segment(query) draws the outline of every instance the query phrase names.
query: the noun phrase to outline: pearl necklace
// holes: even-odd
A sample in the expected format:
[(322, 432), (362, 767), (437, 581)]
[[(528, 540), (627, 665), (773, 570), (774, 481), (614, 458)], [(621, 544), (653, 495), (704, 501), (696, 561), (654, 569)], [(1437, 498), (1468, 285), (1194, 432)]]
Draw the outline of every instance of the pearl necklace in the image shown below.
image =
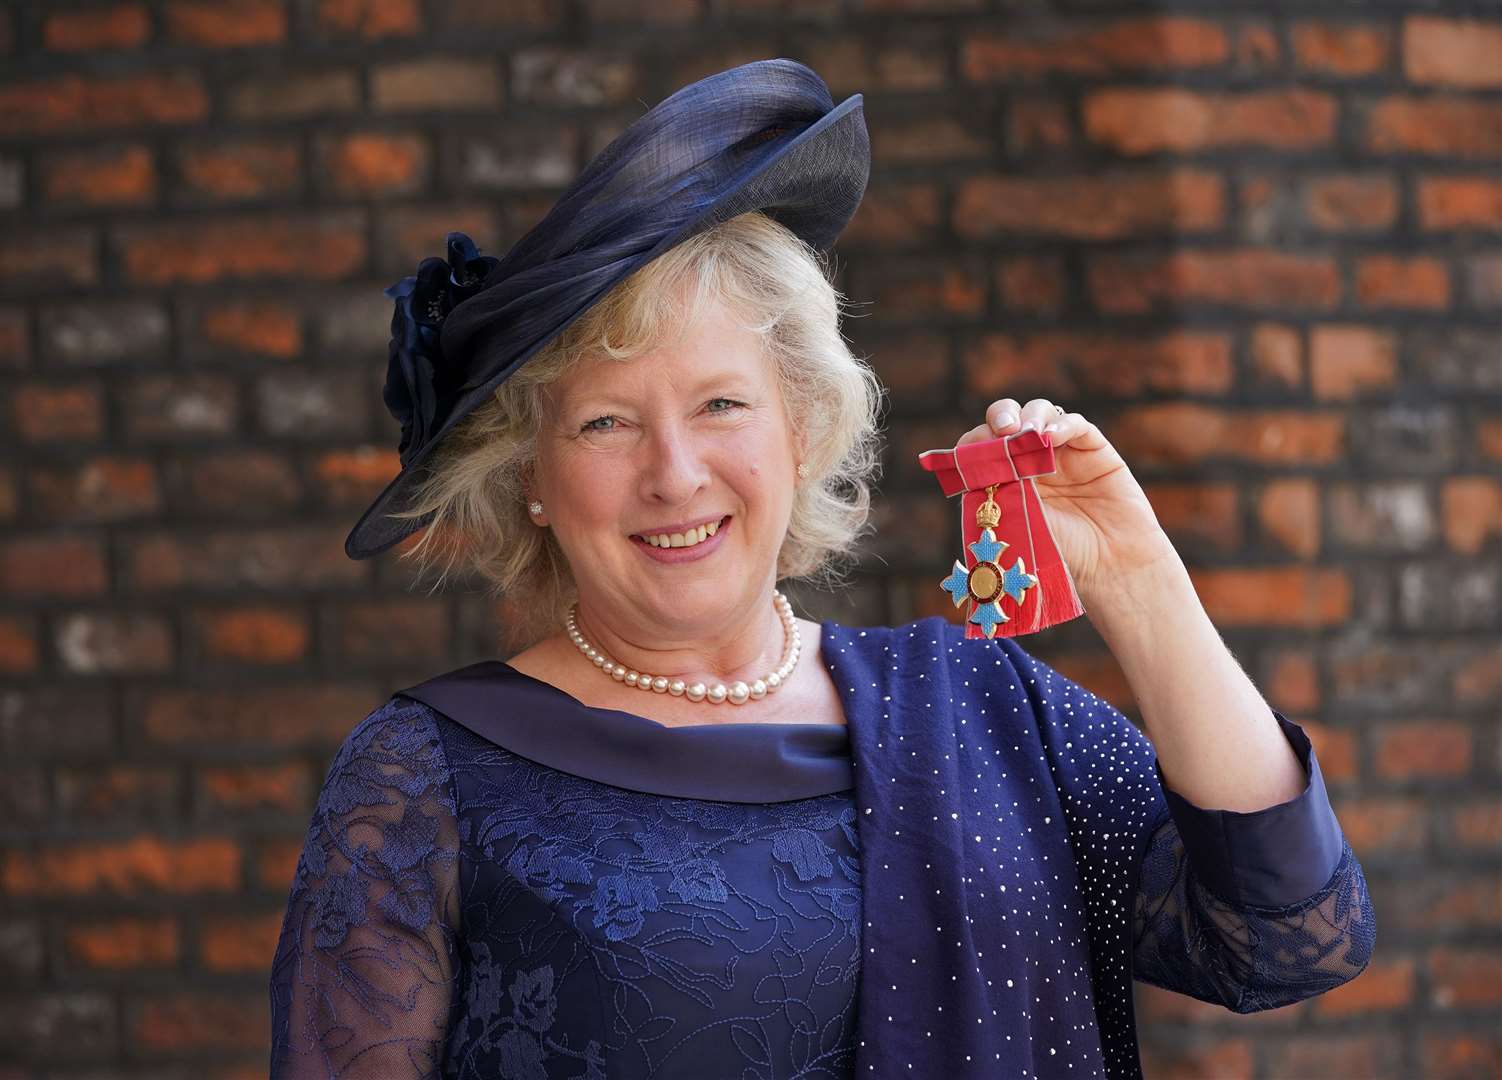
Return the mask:
[(719, 682), (709, 686), (702, 682), (687, 683), (682, 679), (659, 676), (638, 672), (616, 662), (587, 641), (577, 627), (577, 603), (571, 606), (566, 621), (568, 635), (578, 649), (598, 668), (618, 681), (640, 689), (686, 697), (691, 701), (718, 704), (728, 701), (737, 705), (763, 698), (780, 687), (789, 678), (801, 655), (801, 634), (791, 607), (784, 595), (774, 589), (774, 606), (784, 626), (785, 643), (782, 661), (776, 670), (749, 684), (738, 680), (729, 686)]

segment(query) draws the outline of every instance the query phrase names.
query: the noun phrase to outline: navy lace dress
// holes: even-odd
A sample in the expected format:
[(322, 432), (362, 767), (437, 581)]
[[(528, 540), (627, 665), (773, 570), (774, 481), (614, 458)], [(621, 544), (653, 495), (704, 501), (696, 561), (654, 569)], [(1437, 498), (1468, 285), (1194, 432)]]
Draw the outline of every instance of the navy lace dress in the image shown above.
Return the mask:
[(1331, 813), (1312, 748), (1298, 726), (1275, 714), (1311, 777), (1301, 797), (1250, 815), (1197, 808), (1162, 787), (1150, 744), (1123, 715), (1005, 640), (969, 643), (945, 623), (867, 631), (825, 624), (819, 654), (840, 687), (848, 725), (735, 723), (673, 729), (629, 713), (592, 708), (499, 662), (474, 665), (396, 695), (355, 727), (334, 758), (312, 816), (271, 972), (272, 1077), (741, 1078), (888, 1076), (1139, 1076), (1129, 984), (1134, 977), (1245, 1012), (1295, 1002), (1353, 978), (1367, 963), (1375, 930), (1362, 872)]

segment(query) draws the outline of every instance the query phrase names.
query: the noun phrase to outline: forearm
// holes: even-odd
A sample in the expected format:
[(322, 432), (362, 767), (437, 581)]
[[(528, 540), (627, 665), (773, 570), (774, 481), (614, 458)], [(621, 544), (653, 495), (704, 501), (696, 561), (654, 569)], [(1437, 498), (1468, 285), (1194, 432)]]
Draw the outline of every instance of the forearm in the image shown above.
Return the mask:
[(1308, 783), (1305, 772), (1266, 701), (1225, 645), (1198, 598), (1186, 568), (1169, 545), (1165, 557), (1138, 575), (1118, 578), (1098, 595), (1083, 597), (1090, 618), (1122, 668), (1140, 708), (1145, 732), (1155, 747), (1166, 784), (1190, 802), (1202, 808), (1252, 812), (1298, 797)]

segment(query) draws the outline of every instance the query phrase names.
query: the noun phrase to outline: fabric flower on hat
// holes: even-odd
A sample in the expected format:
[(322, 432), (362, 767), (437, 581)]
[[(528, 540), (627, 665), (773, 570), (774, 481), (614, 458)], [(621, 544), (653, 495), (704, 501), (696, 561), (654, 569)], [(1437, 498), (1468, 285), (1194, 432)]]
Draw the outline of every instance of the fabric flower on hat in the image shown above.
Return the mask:
[(438, 337), (443, 321), (456, 306), (481, 291), (499, 259), (483, 255), (468, 235), (455, 231), (447, 235), (447, 260), (431, 256), (421, 261), (414, 276), (406, 276), (383, 291), (395, 304), (391, 326), (387, 377), (383, 393), (384, 404), (401, 425), (401, 439), (398, 451), (403, 466), (426, 445), (438, 425), (441, 405), (457, 391), (458, 367), (445, 364)]

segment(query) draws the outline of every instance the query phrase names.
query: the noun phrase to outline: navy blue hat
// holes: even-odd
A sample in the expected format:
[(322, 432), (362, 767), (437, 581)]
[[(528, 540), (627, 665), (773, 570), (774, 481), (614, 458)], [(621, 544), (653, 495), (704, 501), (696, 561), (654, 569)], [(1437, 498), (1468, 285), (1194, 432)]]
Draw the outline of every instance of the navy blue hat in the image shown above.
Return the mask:
[(589, 163), (546, 215), (500, 259), (481, 255), (471, 239), (458, 231), (447, 235), (447, 259), (431, 257), (385, 293), (395, 301), (384, 403), (401, 423), (400, 472), (361, 517), (344, 543), (347, 556), (357, 560), (377, 555), (428, 524), (424, 518), (393, 520), (388, 514), (407, 509), (425, 460), (447, 432), (491, 395), (494, 389), (632, 272), (697, 233), (748, 211), (764, 211), (819, 251), (828, 249), (856, 212), (869, 176), (869, 143), (860, 93), (835, 106), (823, 80), (804, 64), (782, 58), (744, 64), (683, 87), (636, 120)]

